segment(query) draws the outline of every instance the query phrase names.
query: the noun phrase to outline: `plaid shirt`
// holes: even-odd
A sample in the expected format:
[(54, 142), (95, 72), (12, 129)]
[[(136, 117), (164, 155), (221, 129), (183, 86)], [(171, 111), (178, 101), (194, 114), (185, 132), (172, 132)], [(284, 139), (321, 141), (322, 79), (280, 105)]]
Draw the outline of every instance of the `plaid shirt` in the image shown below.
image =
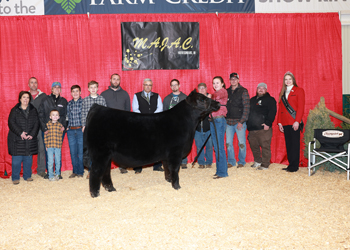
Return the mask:
[(83, 100), (81, 97), (76, 101), (74, 101), (74, 99), (68, 102), (67, 108), (68, 126), (69, 128), (70, 126), (77, 127), (82, 126), (81, 122), (82, 112), (82, 104)]
[[(228, 125), (234, 126), (235, 125), (239, 122), (242, 124), (248, 120), (249, 113), (250, 109), (250, 98), (247, 90), (242, 93), (242, 96), (243, 110), (242, 117), (239, 119), (234, 119), (226, 118), (227, 124)], [(237, 86), (240, 87), (240, 86), (241, 85)]]
[(44, 140), (46, 148), (61, 148), (62, 146), (62, 141), (63, 131), (61, 131), (62, 124), (58, 122), (54, 123), (50, 120), (46, 125), (48, 129), (47, 131), (49, 131), (48, 133), (44, 135)]
[(85, 97), (82, 102), (82, 110), (81, 119), (81, 123), (83, 127), (86, 125), (86, 119), (89, 111), (91, 107), (94, 103), (99, 104), (99, 105), (107, 107), (106, 103), (105, 98), (99, 95), (98, 94), (96, 98), (94, 98), (89, 95), (90, 96)]

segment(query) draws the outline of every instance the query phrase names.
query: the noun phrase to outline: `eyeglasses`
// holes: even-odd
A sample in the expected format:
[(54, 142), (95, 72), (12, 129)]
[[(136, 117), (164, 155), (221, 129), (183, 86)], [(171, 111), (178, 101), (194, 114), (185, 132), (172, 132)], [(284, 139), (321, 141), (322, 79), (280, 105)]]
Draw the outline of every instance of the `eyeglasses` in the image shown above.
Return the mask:
[(145, 87), (152, 87), (152, 85), (148, 84), (144, 84)]

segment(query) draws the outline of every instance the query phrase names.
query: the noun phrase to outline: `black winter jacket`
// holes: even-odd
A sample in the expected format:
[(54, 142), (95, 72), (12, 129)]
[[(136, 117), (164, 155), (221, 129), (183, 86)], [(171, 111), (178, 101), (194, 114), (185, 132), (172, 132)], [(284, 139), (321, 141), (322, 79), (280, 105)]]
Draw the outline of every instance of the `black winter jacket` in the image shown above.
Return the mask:
[(60, 116), (59, 121), (67, 130), (67, 123), (66, 119), (67, 113), (67, 105), (68, 103), (66, 99), (60, 96), (59, 97), (56, 103), (55, 102), (51, 93), (51, 95), (46, 96), (42, 101), (39, 108), (38, 113), (39, 111), (39, 115), (41, 130), (44, 132), (48, 130), (46, 126), (46, 125), (50, 119), (50, 114), (51, 110), (56, 109), (58, 110)]
[(266, 93), (263, 97), (259, 98), (258, 99), (256, 95), (250, 99), (250, 111), (247, 123), (247, 127), (248, 131), (260, 130), (264, 127), (260, 125), (264, 123), (268, 126), (271, 127), (276, 115), (277, 109), (276, 104), (276, 100), (272, 97), (271, 97), (269, 93)]
[[(17, 156), (21, 155), (25, 156), (29, 156), (38, 153), (38, 145), (37, 136), (39, 128), (39, 120), (37, 111), (35, 107), (30, 103), (27, 109), (29, 109), (28, 117), (26, 117), (22, 109), (20, 109), (20, 102), (15, 107), (11, 109), (8, 120), (9, 131), (8, 136), (8, 150), (10, 155)], [(30, 140), (22, 140), (21, 135), (23, 131), (32, 136), (33, 138)]]

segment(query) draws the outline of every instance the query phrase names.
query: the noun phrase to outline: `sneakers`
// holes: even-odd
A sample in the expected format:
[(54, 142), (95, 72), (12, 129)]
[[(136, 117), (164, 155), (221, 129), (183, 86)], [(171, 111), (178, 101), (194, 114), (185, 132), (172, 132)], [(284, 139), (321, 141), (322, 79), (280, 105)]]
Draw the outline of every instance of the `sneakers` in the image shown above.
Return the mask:
[(187, 164), (182, 164), (180, 165), (182, 169), (187, 169)]
[(245, 166), (242, 164), (238, 164), (237, 168), (241, 168)]
[(259, 168), (261, 165), (261, 163), (254, 162), (251, 166), (253, 168)]
[(203, 165), (199, 165), (198, 169), (199, 168), (200, 169), (204, 169), (206, 167)]
[(78, 174), (73, 173), (68, 177), (70, 178), (74, 178), (79, 175), (76, 175)]
[(58, 181), (59, 180), (59, 176), (55, 176), (51, 178), (49, 178), (49, 181)]
[(15, 185), (17, 185), (21, 182), (18, 180), (14, 180), (13, 183)]
[(31, 178), (26, 178), (28, 179), (24, 180), (30, 182), (34, 180), (30, 177)]
[(265, 167), (261, 166), (256, 169), (258, 170), (267, 170), (268, 168), (269, 167)]
[[(44, 179), (49, 179), (49, 175), (47, 173), (44, 177)], [(60, 175), (58, 175), (59, 180), (60, 179), (62, 179), (64, 178)]]

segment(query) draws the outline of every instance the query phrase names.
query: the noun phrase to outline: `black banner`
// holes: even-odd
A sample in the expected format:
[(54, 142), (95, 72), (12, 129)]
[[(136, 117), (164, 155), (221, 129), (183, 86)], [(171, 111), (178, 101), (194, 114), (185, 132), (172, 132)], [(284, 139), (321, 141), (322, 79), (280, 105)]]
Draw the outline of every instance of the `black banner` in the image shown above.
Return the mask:
[(122, 50), (123, 54), (122, 63), (122, 69), (127, 71), (132, 70), (171, 69), (199, 69), (199, 22), (121, 22), (122, 42)]

